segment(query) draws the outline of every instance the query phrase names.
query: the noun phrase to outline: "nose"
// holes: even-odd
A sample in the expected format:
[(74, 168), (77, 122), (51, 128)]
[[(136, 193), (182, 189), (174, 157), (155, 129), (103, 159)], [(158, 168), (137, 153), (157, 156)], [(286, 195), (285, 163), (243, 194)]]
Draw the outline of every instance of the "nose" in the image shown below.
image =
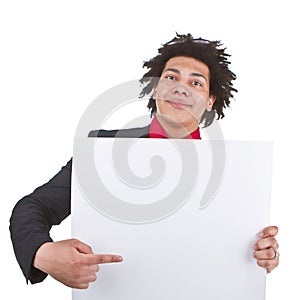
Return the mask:
[(189, 92), (187, 87), (183, 84), (182, 83), (178, 83), (174, 86), (173, 91), (173, 93), (179, 95), (189, 96)]

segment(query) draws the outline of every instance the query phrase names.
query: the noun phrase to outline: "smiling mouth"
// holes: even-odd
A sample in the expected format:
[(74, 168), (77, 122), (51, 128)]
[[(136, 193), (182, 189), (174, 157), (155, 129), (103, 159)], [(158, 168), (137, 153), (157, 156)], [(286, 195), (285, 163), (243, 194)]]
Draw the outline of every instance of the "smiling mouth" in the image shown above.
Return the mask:
[(185, 109), (191, 107), (191, 105), (190, 104), (186, 104), (181, 102), (173, 101), (168, 101), (170, 100), (166, 101), (175, 108), (178, 109)]

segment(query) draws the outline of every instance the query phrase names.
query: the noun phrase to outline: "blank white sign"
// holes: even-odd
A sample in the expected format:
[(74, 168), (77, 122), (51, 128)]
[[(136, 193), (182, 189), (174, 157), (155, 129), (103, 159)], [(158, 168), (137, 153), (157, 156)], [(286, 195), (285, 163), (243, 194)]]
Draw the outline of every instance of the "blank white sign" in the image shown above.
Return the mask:
[[(73, 300), (118, 300), (122, 299), (135, 300), (195, 299), (216, 300), (265, 300), (265, 270), (257, 266), (256, 262), (252, 255), (253, 247), (259, 231), (268, 225), (271, 186), (272, 144), (268, 142), (252, 142), (220, 141), (215, 143), (208, 141), (194, 140), (140, 139), (89, 138), (76, 141), (85, 145), (79, 155), (74, 155), (72, 179), (72, 236), (77, 238), (90, 245), (95, 253), (109, 253), (122, 255), (125, 260), (121, 263), (101, 265), (97, 281), (91, 284), (87, 290), (73, 290)], [(112, 207), (103, 205), (102, 201), (107, 192), (126, 205)], [(121, 178), (127, 171), (118, 170), (119, 157), (125, 159), (132, 172), (127, 179)], [(190, 189), (189, 195), (184, 199), (180, 199), (180, 193), (172, 194), (182, 183)], [(181, 178), (185, 165), (193, 161), (194, 165), (191, 178)], [(170, 194), (178, 203), (174, 206), (170, 205), (160, 206)], [(203, 198), (209, 184), (216, 190), (203, 203)], [(189, 149), (196, 150), (189, 158), (183, 157)], [(86, 158), (91, 152), (83, 150), (92, 148), (93, 157)], [(150, 181), (151, 173), (161, 177)], [(150, 215), (144, 214), (144, 207), (149, 207)], [(102, 193), (98, 186), (105, 186), (107, 190)], [(90, 166), (91, 160), (96, 167), (93, 171)], [(154, 156), (159, 157), (157, 161), (150, 161)], [(143, 179), (148, 182), (143, 186)], [(154, 211), (162, 207), (162, 211)], [(154, 168), (159, 168), (156, 174)], [(159, 164), (164, 166), (161, 170)]]

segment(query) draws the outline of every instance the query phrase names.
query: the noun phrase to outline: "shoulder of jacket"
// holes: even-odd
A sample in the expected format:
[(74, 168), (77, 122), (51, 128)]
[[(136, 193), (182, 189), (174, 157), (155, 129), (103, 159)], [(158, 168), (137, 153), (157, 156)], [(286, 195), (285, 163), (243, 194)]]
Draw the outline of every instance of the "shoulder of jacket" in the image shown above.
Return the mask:
[(115, 137), (132, 138), (136, 138), (149, 137), (149, 131), (150, 125), (148, 125), (144, 127), (131, 128), (127, 129), (107, 130), (102, 129), (98, 130), (94, 130), (89, 132), (88, 137)]

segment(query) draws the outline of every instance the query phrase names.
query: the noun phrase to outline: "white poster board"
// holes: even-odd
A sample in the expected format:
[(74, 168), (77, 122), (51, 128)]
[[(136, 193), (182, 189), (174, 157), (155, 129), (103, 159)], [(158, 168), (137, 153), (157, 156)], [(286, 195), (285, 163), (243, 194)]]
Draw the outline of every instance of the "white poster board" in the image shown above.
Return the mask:
[[(152, 139), (141, 139), (87, 138), (77, 142), (83, 145), (83, 157), (78, 156), (74, 157), (72, 179), (72, 236), (77, 238), (90, 245), (95, 253), (109, 253), (122, 255), (125, 260), (121, 263), (101, 265), (97, 281), (91, 284), (87, 290), (73, 290), (73, 300), (115, 300), (124, 299), (137, 300), (194, 299), (217, 300), (265, 300), (265, 270), (257, 266), (255, 260), (252, 256), (253, 246), (257, 238), (257, 233), (268, 224), (271, 186), (272, 144), (267, 142), (250, 142)], [(84, 150), (92, 148), (92, 155)]]

